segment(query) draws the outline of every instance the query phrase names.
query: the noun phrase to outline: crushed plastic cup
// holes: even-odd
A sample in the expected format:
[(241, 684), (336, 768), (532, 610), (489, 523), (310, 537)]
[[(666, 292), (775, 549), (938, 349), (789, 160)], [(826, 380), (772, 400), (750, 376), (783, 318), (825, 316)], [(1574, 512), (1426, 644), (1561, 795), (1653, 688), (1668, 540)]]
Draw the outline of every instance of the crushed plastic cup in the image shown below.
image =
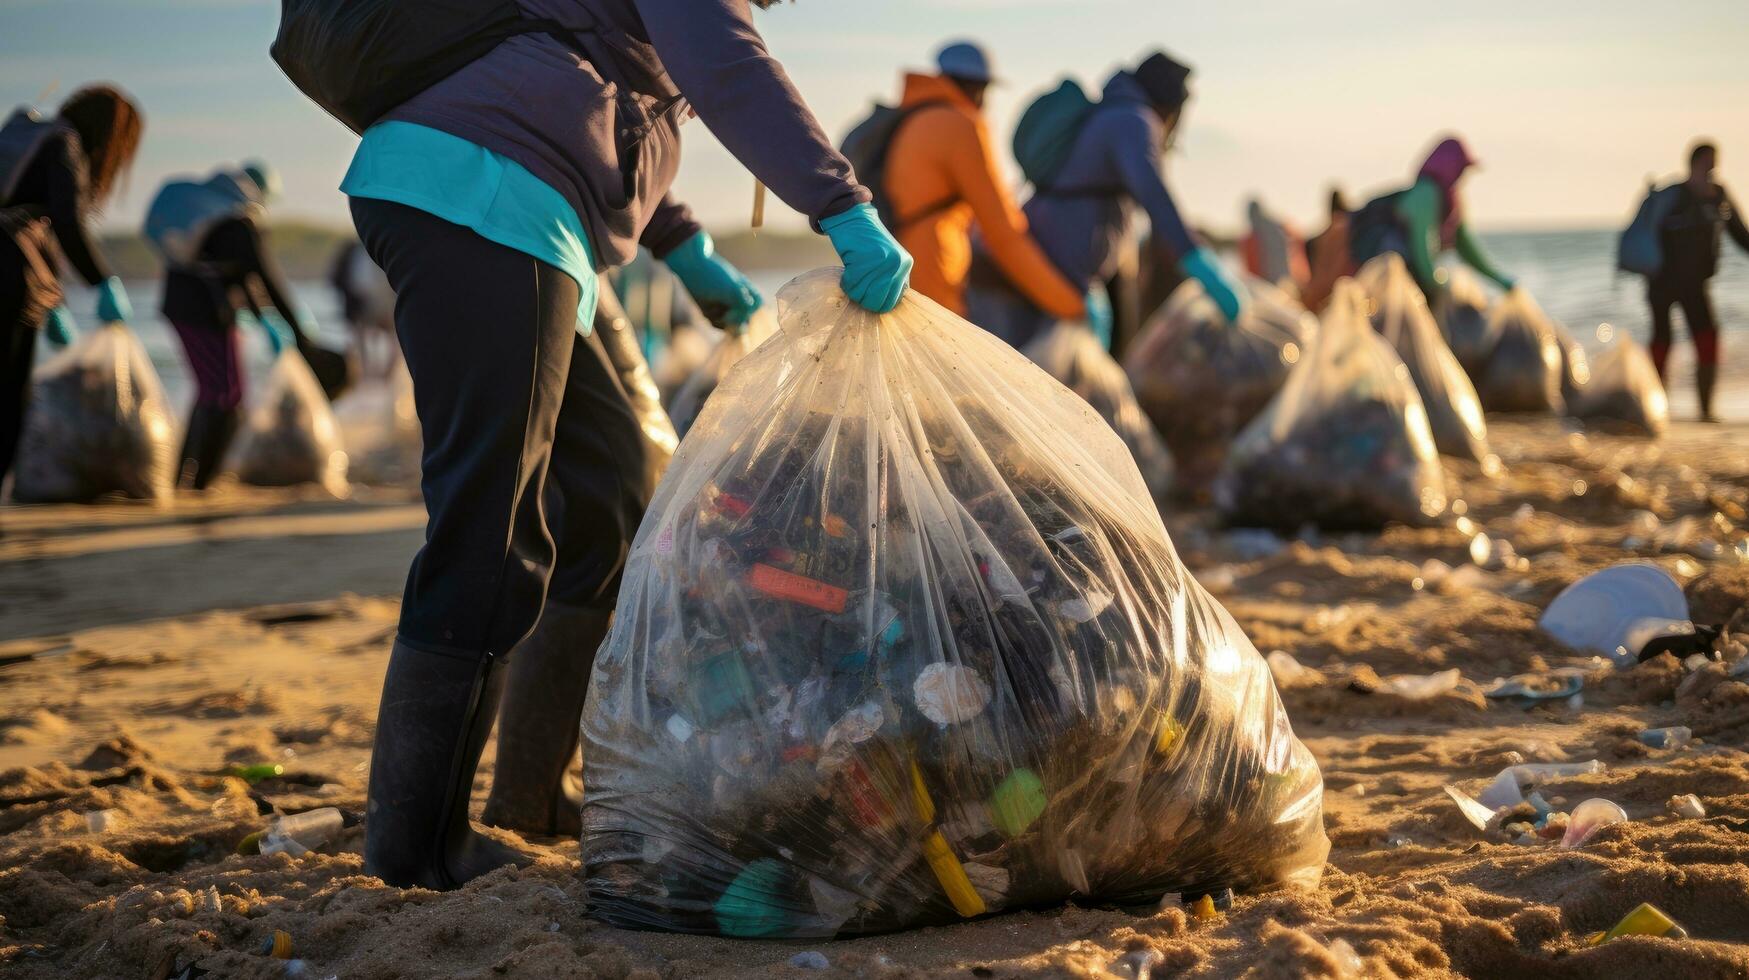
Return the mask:
[(1707, 812), (1705, 806), (1697, 796), (1691, 793), (1671, 797), (1667, 802), (1666, 807), (1673, 815), (1683, 819), (1697, 819), (1704, 818)]
[(1461, 679), (1461, 672), (1457, 667), (1426, 675), (1393, 675), (1383, 679), (1383, 689), (1407, 700), (1419, 701), (1432, 699), (1454, 690)]
[(1692, 743), (1693, 733), (1688, 726), (1671, 726), (1646, 730), (1639, 733), (1639, 741), (1650, 747), (1660, 749), (1681, 749)]
[(1620, 806), (1606, 799), (1592, 798), (1581, 803), (1571, 812), (1567, 830), (1559, 845), (1563, 849), (1570, 849), (1582, 846), (1598, 831), (1607, 826), (1628, 822), (1629, 818)]
[(1572, 648), (1598, 653), (1615, 661), (1619, 667), (1637, 663), (1639, 653), (1652, 638), (1692, 626), (1687, 600), (1681, 587), (1669, 573), (1652, 564), (1635, 562), (1616, 565), (1585, 577), (1564, 589), (1546, 609), (1538, 624), (1546, 632)]

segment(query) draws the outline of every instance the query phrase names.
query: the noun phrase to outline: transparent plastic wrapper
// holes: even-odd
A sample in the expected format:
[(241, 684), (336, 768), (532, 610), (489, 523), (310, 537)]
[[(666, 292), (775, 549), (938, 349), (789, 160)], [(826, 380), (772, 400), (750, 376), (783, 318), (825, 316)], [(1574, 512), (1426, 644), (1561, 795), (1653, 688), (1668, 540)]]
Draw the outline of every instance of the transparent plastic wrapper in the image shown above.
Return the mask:
[(710, 356), (715, 347), (724, 338), (724, 332), (714, 326), (686, 323), (674, 327), (665, 346), (656, 354), (650, 368), (664, 407), (671, 407), (678, 392)]
[(233, 468), (240, 481), (257, 486), (284, 487), (315, 483), (339, 498), (348, 494), (348, 457), (342, 446), (340, 430), (331, 407), (311, 369), (294, 348), (287, 348), (278, 356), (268, 374), (258, 401), (247, 412), (233, 457)]
[(1184, 570), (1124, 445), (1092, 409), (996, 338), (911, 291), (894, 313), (879, 318), (847, 303), (834, 268), (803, 275), (779, 293), (781, 332), (742, 361), (706, 407), (654, 499), (629, 555), (612, 632), (596, 659), (583, 724), (586, 792), (582, 856), (592, 914), (619, 925), (746, 937), (817, 938), (920, 926), (1069, 899), (1147, 903), (1165, 892), (1315, 883), (1327, 853), (1318, 765), (1293, 734), (1265, 664), (1228, 614)]
[(13, 499), (19, 502), (90, 502), (110, 494), (162, 503), (170, 499), (175, 481), (176, 432), (160, 380), (138, 338), (122, 324), (110, 323), (88, 333), (43, 364), (32, 378), (31, 398), (14, 467)]
[(1432, 304), (1440, 330), (1464, 371), (1474, 381), (1481, 378), (1497, 339), (1486, 290), (1478, 276), (1466, 267), (1458, 266), (1444, 269), (1445, 279), (1436, 292)]
[(1536, 413), (1561, 412), (1565, 409), (1562, 392), (1564, 366), (1562, 348), (1553, 323), (1527, 291), (1515, 287), (1495, 308), (1490, 321), (1497, 340), (1476, 388), (1486, 411)]
[(1421, 292), (1400, 255), (1387, 253), (1369, 261), (1359, 272), (1358, 279), (1369, 295), (1372, 325), (1393, 347), (1408, 368), (1422, 399), (1439, 453), (1481, 464), (1491, 464), (1485, 419), (1474, 385), (1445, 341)]
[(1182, 496), (1204, 496), (1219, 474), (1233, 440), (1280, 389), (1317, 329), (1317, 319), (1277, 288), (1254, 278), (1245, 280), (1246, 310), (1237, 322), (1229, 324), (1196, 281), (1187, 280), (1175, 290), (1161, 311), (1152, 317), (1126, 355), (1124, 365), (1140, 406), (1166, 441), (1176, 465), (1176, 487)]
[(1174, 461), (1162, 438), (1140, 407), (1123, 368), (1109, 354), (1085, 324), (1062, 322), (1029, 343), (1023, 352), (1045, 372), (1084, 399), (1113, 428), (1128, 449), (1155, 500), (1164, 500), (1171, 488), (1174, 474)]
[(776, 316), (763, 307), (749, 319), (744, 332), (737, 334), (726, 331), (705, 360), (677, 392), (669, 407), (669, 413), (677, 434), (683, 438), (691, 428), (709, 399), (736, 364), (777, 330)]
[(1569, 328), (1559, 321), (1551, 318), (1550, 323), (1555, 335), (1561, 358), (1560, 386), (1565, 410), (1571, 413), (1575, 404), (1582, 400), (1594, 372), (1586, 349)]
[(1656, 438), (1665, 434), (1669, 423), (1669, 409), (1666, 391), (1647, 350), (1630, 336), (1618, 334), (1590, 362), (1591, 376), (1578, 400), (1568, 408), (1575, 416), (1603, 427)]
[(648, 449), (647, 485), (653, 487), (665, 470), (678, 444), (678, 435), (662, 403), (659, 390), (643, 354), (635, 332), (616, 301), (605, 302), (610, 293), (604, 291), (594, 324), (594, 328), (624, 390)]
[(1377, 529), (1391, 522), (1430, 525), (1444, 512), (1447, 500), (1442, 470), (1425, 409), (1409, 371), (1389, 343), (1369, 326), (1366, 293), (1350, 278), (1337, 283), (1315, 339), (1274, 400), (1238, 438), (1216, 490), (1216, 503), (1229, 524), (1295, 530), (1307, 523), (1330, 529)]

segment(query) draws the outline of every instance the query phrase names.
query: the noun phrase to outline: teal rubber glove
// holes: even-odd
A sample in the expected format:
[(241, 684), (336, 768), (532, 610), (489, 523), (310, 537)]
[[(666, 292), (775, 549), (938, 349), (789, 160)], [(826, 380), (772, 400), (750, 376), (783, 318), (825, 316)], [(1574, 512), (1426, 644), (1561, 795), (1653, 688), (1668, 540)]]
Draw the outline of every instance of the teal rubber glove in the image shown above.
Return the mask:
[(125, 323), (132, 318), (132, 309), (126, 289), (119, 278), (112, 276), (105, 280), (99, 287), (96, 315), (99, 322), (106, 323), (114, 322)]
[(1113, 311), (1107, 295), (1104, 290), (1095, 288), (1087, 291), (1084, 298), (1087, 322), (1091, 331), (1104, 349), (1108, 352), (1111, 348), (1114, 325)]
[(845, 266), (840, 286), (853, 302), (875, 313), (887, 313), (897, 306), (907, 286), (913, 260), (883, 225), (871, 204), (860, 204), (819, 223)]
[(1237, 285), (1211, 252), (1205, 248), (1198, 248), (1180, 261), (1180, 271), (1185, 275), (1197, 280), (1225, 317), (1230, 322), (1236, 321), (1243, 312), (1243, 301)]
[(47, 340), (56, 347), (65, 347), (78, 337), (74, 319), (70, 311), (62, 304), (51, 310), (44, 322), (43, 329)]
[(735, 334), (743, 333), (748, 320), (764, 303), (756, 288), (741, 272), (715, 252), (713, 240), (707, 232), (700, 231), (665, 256), (663, 261), (679, 279), (707, 317)]
[(265, 310), (262, 317), (258, 319), (247, 311), (240, 311), (238, 315), (238, 323), (240, 327), (250, 322), (260, 327), (266, 338), (275, 359), (294, 341), (294, 335), (289, 324), (274, 310)]

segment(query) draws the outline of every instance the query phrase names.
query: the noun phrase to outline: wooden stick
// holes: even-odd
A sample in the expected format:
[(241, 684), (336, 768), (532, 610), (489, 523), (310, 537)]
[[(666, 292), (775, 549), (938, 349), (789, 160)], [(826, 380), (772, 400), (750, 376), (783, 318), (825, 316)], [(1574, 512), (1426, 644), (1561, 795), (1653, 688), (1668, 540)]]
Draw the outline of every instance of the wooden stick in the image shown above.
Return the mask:
[(764, 225), (766, 186), (756, 178), (755, 181), (751, 219), (751, 229), (758, 230)]

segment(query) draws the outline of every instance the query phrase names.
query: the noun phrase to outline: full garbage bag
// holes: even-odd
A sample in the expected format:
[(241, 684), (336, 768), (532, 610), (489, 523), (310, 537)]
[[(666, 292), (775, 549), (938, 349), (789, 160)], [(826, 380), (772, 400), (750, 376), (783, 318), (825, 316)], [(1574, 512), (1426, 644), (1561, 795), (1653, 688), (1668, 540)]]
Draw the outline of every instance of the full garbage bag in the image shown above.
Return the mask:
[(343, 450), (340, 429), (320, 383), (297, 350), (288, 347), (278, 355), (264, 382), (260, 397), (246, 414), (233, 457), (233, 468), (240, 481), (257, 486), (284, 487), (315, 483), (337, 497), (348, 494), (348, 454)]
[(1176, 463), (1176, 486), (1184, 496), (1204, 496), (1220, 473), (1233, 440), (1280, 389), (1317, 329), (1317, 319), (1276, 287), (1255, 279), (1246, 279), (1243, 288), (1247, 295), (1246, 309), (1237, 321), (1229, 324), (1196, 280), (1187, 280), (1174, 291), (1163, 308), (1151, 318), (1123, 360), (1139, 404), (1166, 441)]
[(176, 460), (175, 428), (159, 378), (138, 338), (123, 324), (110, 323), (90, 332), (40, 366), (33, 378), (30, 401), (14, 468), (13, 499), (19, 502), (88, 502), (111, 495), (167, 503), (174, 488)]
[(1570, 414), (1573, 410), (1573, 406), (1581, 400), (1594, 373), (1585, 347), (1565, 324), (1550, 317), (1550, 322), (1561, 357), (1560, 386), (1564, 407)]
[(1666, 391), (1647, 350), (1631, 337), (1620, 333), (1590, 361), (1591, 376), (1579, 398), (1570, 408), (1572, 414), (1589, 422), (1603, 423), (1603, 427), (1654, 437), (1661, 437), (1669, 426), (1669, 409)]
[(1358, 280), (1369, 294), (1372, 326), (1392, 345), (1407, 367), (1422, 398), (1437, 449), (1442, 454), (1482, 464), (1491, 461), (1486, 424), (1476, 389), (1442, 336), (1423, 295), (1400, 256), (1393, 252), (1374, 258), (1359, 270)]
[(996, 338), (911, 291), (892, 314), (877, 317), (848, 304), (834, 268), (801, 276), (778, 294), (781, 331), (731, 372), (685, 439), (633, 542), (612, 630), (595, 661), (583, 723), (586, 792), (582, 857), (592, 913), (614, 924), (746, 937), (816, 938), (919, 926), (1081, 896), (1087, 901), (1150, 902), (1166, 891), (1315, 882), (1326, 854), (1319, 767), (1293, 734), (1265, 664), (1228, 614), (1184, 570), (1126, 448), (1094, 410)]
[(1490, 321), (1497, 340), (1477, 387), (1484, 409), (1488, 411), (1541, 413), (1563, 411), (1563, 354), (1553, 323), (1527, 291), (1521, 287), (1514, 289), (1496, 305)]
[(1369, 326), (1365, 292), (1351, 279), (1339, 280), (1322, 317), (1319, 332), (1278, 395), (1238, 438), (1216, 490), (1216, 503), (1229, 524), (1295, 530), (1308, 523), (1331, 529), (1376, 529), (1390, 522), (1427, 526), (1443, 513), (1447, 502), (1443, 475), (1426, 410), (1407, 367), (1388, 342)]
[(1460, 266), (1444, 270), (1446, 278), (1437, 288), (1431, 302), (1441, 331), (1463, 369), (1473, 381), (1481, 377), (1496, 341), (1487, 293), (1479, 277), (1466, 267)]
[(1172, 455), (1139, 404), (1125, 372), (1084, 324), (1063, 322), (1046, 331), (1026, 346), (1024, 353), (1045, 372), (1084, 399), (1119, 436), (1133, 458), (1152, 496), (1163, 501), (1172, 486), (1174, 467)]
[(715, 346), (724, 338), (724, 331), (708, 324), (687, 323), (674, 326), (666, 343), (651, 361), (651, 372), (665, 407), (671, 407), (678, 392), (709, 357)]
[(725, 331), (723, 337), (677, 392), (668, 408), (676, 433), (683, 438), (694, 424), (707, 401), (737, 363), (777, 330), (776, 318), (768, 309), (762, 309), (753, 315), (740, 333)]

